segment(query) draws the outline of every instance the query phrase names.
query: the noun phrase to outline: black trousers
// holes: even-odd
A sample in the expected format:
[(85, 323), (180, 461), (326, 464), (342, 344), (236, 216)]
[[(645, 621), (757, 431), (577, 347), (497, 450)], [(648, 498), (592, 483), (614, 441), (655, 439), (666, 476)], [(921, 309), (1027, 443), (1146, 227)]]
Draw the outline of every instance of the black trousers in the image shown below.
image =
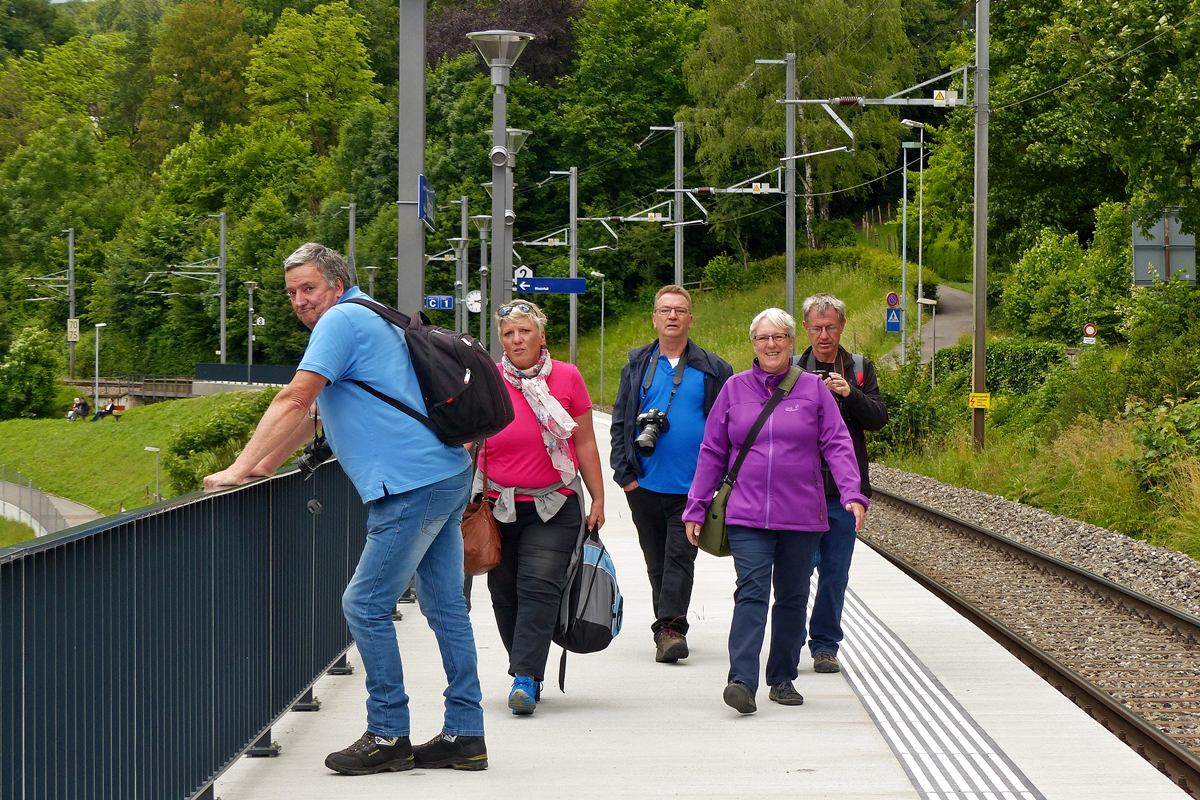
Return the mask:
[(515, 522), (498, 522), (501, 534), (501, 563), (487, 574), (493, 609), (501, 637), (510, 658), (509, 675), (526, 675), (538, 681), (544, 680), (545, 667), (564, 588), (571, 556), (577, 542), (583, 518), (578, 498), (571, 496), (551, 520), (543, 522), (538, 515), (533, 501), (517, 501)]
[(699, 549), (688, 542), (682, 516), (687, 500), (687, 494), (663, 494), (639, 487), (626, 494), (645, 560), (652, 591), (655, 619), (651, 626), (654, 633), (666, 627), (680, 634), (686, 634), (689, 624), (687, 616), (694, 582), (694, 565)]

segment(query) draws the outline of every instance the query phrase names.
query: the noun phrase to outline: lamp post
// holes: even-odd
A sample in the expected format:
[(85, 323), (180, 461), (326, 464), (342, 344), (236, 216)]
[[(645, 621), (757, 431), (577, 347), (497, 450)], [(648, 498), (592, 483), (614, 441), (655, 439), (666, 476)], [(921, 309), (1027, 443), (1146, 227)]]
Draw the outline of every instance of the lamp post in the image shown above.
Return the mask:
[(595, 271), (590, 271), (590, 277), (599, 278), (601, 282), (600, 323), (600, 369), (599, 388), (600, 404), (604, 405), (604, 366), (605, 344), (605, 274)]
[[(489, 155), (492, 166), (492, 225), (496, 239), (492, 255), (492, 295), (498, 303), (511, 294), (512, 210), (505, 205), (510, 195), (506, 188), (510, 163), (507, 136), (507, 99), (506, 88), (510, 80), (511, 69), (525, 47), (535, 37), (531, 34), (507, 30), (490, 30), (467, 33), (467, 37), (473, 42), (490, 69), (493, 95), (492, 145)], [(493, 357), (500, 359), (499, 337), (494, 335), (491, 350)], [(504, 281), (508, 280), (508, 293), (504, 292)], [(491, 324), (486, 318), (481, 318), (485, 324)], [(506, 273), (505, 266), (506, 262), (510, 265)]]
[(461, 333), (466, 331), (465, 297), (466, 293), (466, 264), (469, 239), (460, 236), (447, 239), (453, 250), (456, 269), (456, 277), (454, 285), (455, 311), (455, 333)]
[(511, 303), (513, 290), (513, 250), (515, 217), (514, 200), (514, 180), (516, 157), (533, 131), (523, 129), (507, 128), (505, 132), (506, 149), (508, 153), (507, 172), (504, 184), (505, 194), (504, 228), (505, 246), (501, 256), (503, 260), (504, 274), (501, 280), (501, 292), (496, 302)]
[(936, 311), (937, 301), (933, 299), (922, 298), (918, 298), (917, 302), (921, 305), (927, 305), (931, 307), (932, 316), (931, 320), (932, 332), (932, 345), (930, 362), (931, 376), (931, 389), (935, 388), (935, 370), (936, 348)]
[[(920, 135), (919, 146), (919, 158), (918, 229), (918, 278), (917, 301), (920, 305), (923, 297), (923, 277), (922, 273), (923, 259), (923, 173), (924, 151), (924, 136), (925, 124), (911, 119), (903, 119), (900, 124), (911, 129), (917, 129)], [(923, 343), (921, 337), (922, 315), (918, 307), (917, 332), (918, 341)]]
[(156, 467), (155, 498), (157, 501), (161, 501), (162, 497), (160, 491), (160, 448), (147, 446), (143, 450), (155, 453)]
[(251, 375), (253, 359), (253, 346), (254, 336), (253, 332), (254, 322), (254, 291), (258, 284), (253, 281), (247, 281), (246, 285), (248, 292), (248, 332), (247, 344), (248, 348), (247, 361), (247, 381), (248, 387), (251, 383)]
[(227, 278), (226, 237), (227, 224), (226, 213), (223, 211), (217, 214), (208, 214), (209, 218), (219, 218), (219, 249), (217, 282), (219, 289), (220, 321), (220, 363), (225, 365), (227, 358), (227, 328), (226, 324), (227, 308)]
[(368, 273), (369, 289), (369, 293), (372, 299), (375, 299), (375, 277), (380, 267), (374, 266), (366, 266), (365, 269)]
[(99, 342), (100, 328), (107, 327), (107, 323), (102, 322), (100, 323), (95, 323), (95, 352), (94, 375), (94, 408), (99, 409), (99, 404), (98, 382), (99, 372)]
[(488, 301), (488, 235), (491, 227), (492, 217), (488, 215), (474, 215), (471, 217), (480, 233), (480, 277), (479, 281), (480, 301), (480, 309), (479, 342), (486, 350), (488, 346), (488, 331), (490, 324)]

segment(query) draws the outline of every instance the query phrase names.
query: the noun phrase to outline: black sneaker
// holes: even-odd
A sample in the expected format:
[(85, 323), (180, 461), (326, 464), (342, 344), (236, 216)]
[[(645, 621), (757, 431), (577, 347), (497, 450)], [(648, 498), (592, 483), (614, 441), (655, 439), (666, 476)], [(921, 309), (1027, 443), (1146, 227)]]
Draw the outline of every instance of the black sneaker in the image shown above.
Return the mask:
[(487, 769), (488, 765), (484, 736), (452, 736), (440, 733), (428, 742), (414, 747), (413, 752), (416, 768), (448, 768), (475, 771)]
[(795, 689), (792, 681), (786, 681), (770, 687), (769, 695), (769, 699), (782, 705), (793, 706), (803, 705), (804, 699), (802, 695)]
[(726, 704), (743, 714), (749, 714), (756, 712), (756, 703), (753, 693), (747, 685), (738, 681), (730, 681), (724, 689), (723, 698)]
[(343, 750), (329, 754), (324, 763), (331, 770), (348, 775), (365, 775), (388, 771), (393, 772), (409, 770), (414, 767), (414, 756), (409, 737), (385, 737), (374, 734), (368, 731), (356, 742)]

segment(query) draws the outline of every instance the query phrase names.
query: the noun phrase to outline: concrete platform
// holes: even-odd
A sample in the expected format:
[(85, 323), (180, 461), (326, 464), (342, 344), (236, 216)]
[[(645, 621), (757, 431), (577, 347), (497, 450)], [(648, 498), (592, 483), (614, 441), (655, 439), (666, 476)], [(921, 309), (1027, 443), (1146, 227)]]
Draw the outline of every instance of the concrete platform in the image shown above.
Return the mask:
[[(624, 631), (607, 651), (569, 657), (565, 695), (553, 685), (559, 650), (552, 647), (543, 700), (532, 717), (514, 717), (505, 705), (510, 680), (483, 579), (475, 582), (472, 617), (479, 651), (490, 768), (480, 773), (424, 770), (364, 777), (331, 774), (322, 763), (327, 753), (352, 743), (365, 729), (365, 690), (358, 654), (350, 652), (355, 675), (322, 678), (315, 687), (321, 711), (288, 713), (273, 732), (283, 751), (276, 759), (242, 759), (217, 782), (217, 796), (228, 800), (439, 797), (555, 798), (575, 795), (638, 798), (649, 796), (859, 798), (1112, 798), (1132, 796), (1181, 800), (1187, 795), (986, 636), (863, 545), (855, 550), (841, 675), (815, 675), (806, 651), (796, 688), (806, 697), (803, 707), (780, 707), (760, 689), (758, 713), (742, 717), (720, 699), (728, 667), (726, 647), (734, 583), (732, 561), (699, 554), (689, 636), (692, 657), (675, 665), (655, 664), (650, 630), (650, 589), (628, 509), (616, 486), (610, 488), (602, 534), (616, 564), (625, 600)], [(412, 709), (413, 741), (424, 741), (440, 731), (444, 680), (434, 638), (415, 606), (406, 606), (405, 618), (397, 623)], [(603, 454), (607, 452), (607, 426), (596, 424)], [(966, 775), (966, 783), (953, 783), (955, 770)], [(952, 728), (966, 726), (959, 742)]]

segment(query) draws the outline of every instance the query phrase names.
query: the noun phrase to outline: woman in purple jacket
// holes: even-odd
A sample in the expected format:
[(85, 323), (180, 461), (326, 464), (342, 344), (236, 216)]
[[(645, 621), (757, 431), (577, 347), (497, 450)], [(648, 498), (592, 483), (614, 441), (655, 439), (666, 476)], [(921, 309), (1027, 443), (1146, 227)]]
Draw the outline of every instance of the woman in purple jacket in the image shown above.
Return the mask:
[[(846, 509), (854, 514), (859, 530), (869, 501), (860, 491), (860, 478), (853, 445), (832, 394), (817, 375), (803, 372), (789, 394), (776, 406), (751, 447), (728, 501), (726, 512), (727, 533), (737, 576), (734, 613), (729, 637), (730, 669), (723, 701), (743, 714), (756, 712), (755, 695), (759, 680), (759, 659), (766, 626), (768, 603), (773, 582), (772, 634), (766, 672), (770, 700), (786, 705), (802, 705), (803, 698), (794, 687), (805, 630), (806, 606), (813, 561), (823, 531), (829, 530), (821, 466), (822, 456), (829, 465)], [(722, 388), (707, 419), (703, 442), (683, 518), (691, 543), (695, 543), (709, 504), (770, 396), (789, 370), (795, 334), (795, 318), (778, 308), (768, 308), (755, 317), (749, 329), (756, 357), (751, 370), (734, 375)]]

